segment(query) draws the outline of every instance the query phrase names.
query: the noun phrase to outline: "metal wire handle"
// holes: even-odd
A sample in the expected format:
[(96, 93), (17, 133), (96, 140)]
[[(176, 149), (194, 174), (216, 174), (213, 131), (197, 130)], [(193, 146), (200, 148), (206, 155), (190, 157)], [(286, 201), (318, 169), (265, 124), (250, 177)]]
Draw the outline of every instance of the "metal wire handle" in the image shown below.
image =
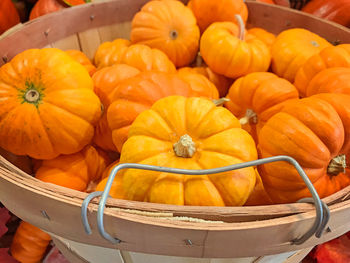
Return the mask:
[[(101, 196), (98, 208), (97, 219), (98, 230), (101, 236), (112, 243), (115, 244), (122, 242), (117, 238), (113, 237), (105, 231), (103, 218), (106, 202), (114, 179), (119, 170), (129, 168), (181, 174), (192, 175), (198, 175), (213, 174), (225, 172), (253, 166), (261, 165), (267, 163), (282, 161), (288, 162), (294, 166), (305, 183), (312, 196), (312, 202), (315, 206), (316, 210), (316, 217), (313, 226), (302, 236), (291, 241), (292, 244), (300, 245), (316, 233), (316, 237), (319, 238), (327, 224), (330, 214), (329, 210), (326, 204), (323, 203), (318, 195), (316, 190), (311, 182), (297, 161), (291, 157), (282, 155), (236, 164), (213, 169), (195, 170), (191, 170), (174, 168), (170, 168), (150, 165), (128, 163), (120, 164), (113, 168), (109, 176), (103, 192), (94, 192), (88, 195), (83, 201), (81, 211), (82, 222), (87, 235), (92, 233), (87, 217), (87, 212), (88, 206), (92, 199), (96, 197)], [(308, 199), (307, 202), (311, 202)], [(305, 200), (302, 199), (301, 202)]]

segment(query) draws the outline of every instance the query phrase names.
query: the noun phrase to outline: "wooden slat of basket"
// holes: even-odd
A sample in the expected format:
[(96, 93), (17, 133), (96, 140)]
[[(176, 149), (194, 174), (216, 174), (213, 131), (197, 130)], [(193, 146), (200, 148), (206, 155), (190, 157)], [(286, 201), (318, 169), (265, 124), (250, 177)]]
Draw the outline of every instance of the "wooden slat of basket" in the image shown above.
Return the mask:
[(81, 51), (91, 60), (92, 60), (97, 49), (100, 44), (102, 43), (98, 29), (94, 28), (80, 33), (78, 33), (78, 35)]
[(130, 20), (126, 22), (110, 25), (105, 26), (98, 29), (101, 41), (102, 42), (114, 40), (114, 39), (119, 38), (130, 39), (131, 24)]
[(55, 48), (58, 48), (65, 51), (70, 49), (81, 50), (80, 42), (77, 34), (75, 34), (62, 39), (61, 39), (58, 41), (51, 43), (51, 46)]

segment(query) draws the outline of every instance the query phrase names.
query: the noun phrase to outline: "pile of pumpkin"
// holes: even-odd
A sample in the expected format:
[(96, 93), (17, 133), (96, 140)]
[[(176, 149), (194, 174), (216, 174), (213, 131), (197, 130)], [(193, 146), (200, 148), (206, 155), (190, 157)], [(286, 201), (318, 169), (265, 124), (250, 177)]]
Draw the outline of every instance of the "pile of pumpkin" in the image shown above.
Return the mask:
[[(187, 169), (210, 169), (278, 155), (288, 155), (298, 161), (322, 198), (350, 185), (350, 178), (345, 159), (350, 147), (350, 44), (334, 45), (308, 30), (299, 28), (286, 30), (276, 36), (261, 28), (245, 29), (248, 13), (247, 7), (242, 0), (191, 0), (187, 6), (176, 0), (155, 0), (146, 3), (133, 19), (130, 40), (120, 39), (103, 43), (98, 47), (92, 62), (81, 52), (76, 50), (64, 51), (52, 48), (25, 50), (0, 68), (0, 147), (13, 154), (32, 157), (36, 179), (81, 191), (103, 190), (110, 171), (119, 163), (136, 163)], [(277, 162), (213, 175), (193, 176), (138, 170), (125, 170), (118, 173), (109, 195), (121, 199), (183, 205), (237, 206), (294, 202), (311, 194), (291, 163)], [(41, 254), (32, 261), (21, 243), (26, 237), (25, 233), (38, 231), (41, 242), (24, 241), (27, 245), (46, 246), (50, 239), (48, 235), (24, 222), (17, 231), (11, 252), (21, 262), (35, 262)]]

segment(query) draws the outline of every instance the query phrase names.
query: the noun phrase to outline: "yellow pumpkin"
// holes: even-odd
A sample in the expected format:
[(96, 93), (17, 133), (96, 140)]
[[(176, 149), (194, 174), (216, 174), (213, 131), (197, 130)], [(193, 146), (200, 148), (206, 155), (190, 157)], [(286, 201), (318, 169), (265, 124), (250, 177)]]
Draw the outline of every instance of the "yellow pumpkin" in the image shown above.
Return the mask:
[[(254, 141), (248, 133), (242, 129), (238, 120), (225, 107), (218, 107), (208, 99), (195, 97), (187, 98), (180, 96), (169, 96), (154, 103), (151, 109), (145, 111), (138, 116), (131, 126), (128, 139), (122, 149), (120, 163), (136, 163), (176, 168), (191, 169), (208, 169), (220, 167), (257, 159), (257, 152)], [(232, 206), (238, 206), (244, 204), (255, 186), (256, 178), (254, 167), (249, 167), (244, 169), (209, 175), (186, 175), (131, 169), (120, 171), (123, 178), (123, 188), (126, 199), (132, 200), (181, 205)]]

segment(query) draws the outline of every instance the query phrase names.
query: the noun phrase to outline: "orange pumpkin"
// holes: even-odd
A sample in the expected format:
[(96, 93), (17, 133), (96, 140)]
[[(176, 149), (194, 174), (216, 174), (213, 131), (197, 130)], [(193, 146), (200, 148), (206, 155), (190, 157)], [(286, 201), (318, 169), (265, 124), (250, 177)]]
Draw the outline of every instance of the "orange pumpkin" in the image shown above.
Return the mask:
[(3, 0), (1, 1), (0, 2), (0, 35), (7, 30), (13, 26), (19, 23), (20, 23), (20, 18), (17, 10), (12, 1), (13, 0)]
[(84, 66), (89, 73), (90, 77), (91, 75), (91, 78), (96, 71), (96, 68), (92, 63), (88, 57), (82, 52), (78, 50), (66, 50), (65, 52), (67, 53), (78, 62)]
[(29, 20), (32, 20), (43, 15), (58, 11), (63, 9), (67, 6), (64, 3), (56, 0), (38, 0), (35, 4), (30, 13)]
[(71, 154), (79, 151), (92, 140), (94, 132), (94, 127), (101, 115), (101, 103), (93, 91), (93, 83), (86, 69), (63, 51), (53, 48), (33, 49), (27, 50), (15, 56), (11, 61), (0, 68), (0, 147), (17, 155), (28, 155), (37, 159), (51, 159), (61, 154)]
[(236, 23), (234, 16), (236, 14), (240, 15), (245, 23), (248, 17), (248, 10), (246, 5), (243, 0), (215, 0), (217, 1), (209, 0), (192, 0), (187, 4), (192, 10), (197, 20), (197, 23), (202, 34), (212, 23), (217, 22), (231, 22)]
[(47, 233), (36, 227), (26, 222), (22, 221), (18, 227), (15, 233), (14, 237), (12, 241), (10, 250), (12, 255), (14, 259), (18, 260), (19, 262), (28, 263), (34, 263), (41, 262), (41, 260), (45, 254), (47, 246), (48, 246), (52, 238)]
[(213, 71), (230, 78), (235, 78), (254, 72), (267, 71), (270, 65), (271, 56), (269, 48), (260, 40), (256, 37), (252, 35), (244, 33), (244, 26), (242, 22), (240, 22), (240, 27), (230, 22), (220, 22), (211, 24), (201, 37), (200, 46), (200, 53), (206, 63)]
[(111, 42), (105, 42), (100, 45), (97, 50), (94, 57), (94, 64), (99, 68), (110, 66), (117, 64), (126, 64), (130, 66), (134, 67), (142, 71), (154, 71), (167, 72), (171, 73), (176, 71), (175, 66), (163, 52), (157, 49), (151, 48), (145, 45), (139, 44), (134, 44), (133, 46), (129, 40), (121, 39), (117, 39)]
[(107, 110), (109, 106), (112, 101), (111, 97), (113, 93), (113, 90), (117, 88), (118, 84), (124, 80), (129, 78), (135, 76), (141, 72), (137, 69), (133, 67), (124, 64), (119, 64), (103, 68), (102, 68), (95, 73), (93, 77), (95, 92), (99, 97), (104, 106), (103, 114), (101, 118), (96, 126), (93, 140), (95, 144), (105, 150), (111, 151), (115, 151), (117, 150), (113, 143), (112, 136), (112, 132), (108, 125), (107, 116)]
[(143, 6), (140, 12), (136, 13), (132, 20), (131, 39), (132, 43), (137, 43), (144, 44), (157, 49), (162, 50), (177, 67), (181, 67), (189, 64), (195, 59), (198, 50), (200, 34), (198, 26), (196, 24), (196, 19), (191, 10), (179, 1), (167, 0), (155, 0), (147, 3)]
[(36, 178), (42, 181), (73, 189), (80, 191), (85, 191), (88, 185), (92, 181), (97, 181), (101, 178), (102, 174), (111, 161), (107, 154), (102, 151), (91, 146), (87, 146), (81, 152), (69, 155), (62, 155), (50, 160), (44, 160), (39, 168), (36, 172)]
[[(114, 101), (109, 107), (107, 113), (108, 124), (112, 131), (113, 142), (120, 153), (123, 144), (127, 138), (130, 125), (139, 114), (143, 111), (150, 108), (152, 104), (161, 98), (172, 95), (193, 96), (200, 96), (209, 97), (216, 93), (211, 89), (207, 90), (208, 86), (205, 86), (200, 90), (198, 85), (196, 90), (192, 90), (190, 85), (184, 81), (177, 75), (158, 72), (143, 72), (132, 78), (123, 81), (115, 90), (113, 97)], [(217, 97), (212, 98), (217, 100)]]
[(218, 74), (212, 71), (209, 67), (203, 66), (200, 66), (192, 68), (188, 67), (184, 67), (179, 69), (178, 70), (179, 73), (184, 72), (190, 72), (200, 74), (204, 76), (210, 80), (216, 87), (219, 93), (219, 97), (225, 97), (227, 93), (229, 88), (232, 83), (232, 81), (224, 76)]
[(247, 30), (247, 33), (251, 35), (253, 35), (259, 39), (263, 42), (270, 48), (271, 48), (273, 44), (276, 39), (276, 36), (272, 33), (271, 33), (266, 30), (262, 28), (255, 27)]
[(273, 45), (271, 50), (272, 58), (272, 71), (279, 76), (284, 78), (293, 83), (297, 72), (310, 57), (318, 53), (323, 49), (332, 45), (328, 41), (314, 33), (305, 29), (299, 28), (292, 28), (294, 29), (289, 29), (282, 32), (278, 35)]
[(243, 128), (250, 132), (254, 139), (257, 139), (257, 134), (266, 121), (275, 113), (279, 111), (279, 110), (286, 101), (293, 99), (298, 99), (298, 91), (291, 83), (284, 79), (280, 78), (273, 73), (265, 72), (258, 72), (249, 74), (236, 80), (231, 87), (227, 96), (229, 101), (225, 103), (225, 107), (229, 109), (235, 116), (239, 118)]
[(247, 206), (267, 205), (269, 205), (273, 204), (272, 200), (271, 199), (267, 193), (264, 187), (261, 177), (256, 168), (255, 173), (256, 171), (256, 184), (253, 190), (248, 199), (244, 205)]
[[(171, 96), (156, 101), (150, 110), (145, 111), (137, 117), (130, 128), (129, 137), (122, 149), (120, 163), (136, 163), (176, 168), (191, 169), (210, 169), (257, 159), (257, 154), (254, 141), (248, 133), (241, 128), (238, 120), (226, 109), (222, 107), (216, 107), (214, 103), (204, 98), (187, 98), (180, 96)], [(130, 169), (121, 171), (125, 196), (129, 200), (143, 201), (181, 205), (230, 206), (244, 205), (255, 185), (256, 177), (253, 166), (242, 169), (217, 174), (196, 176)]]
[(326, 47), (317, 54), (314, 55), (309, 58), (297, 72), (295, 79), (294, 85), (298, 88), (300, 95), (304, 97), (306, 96), (306, 91), (307, 87), (312, 79), (321, 71), (328, 68), (335, 67), (350, 67), (350, 44), (342, 44), (342, 45)]
[(350, 67), (336, 67), (332, 68), (325, 69), (316, 74), (310, 82), (306, 88), (306, 96), (310, 96), (314, 94), (323, 93), (341, 93), (350, 94)]
[[(302, 167), (315, 187), (320, 197), (323, 198), (350, 184), (350, 175), (346, 168), (346, 155), (349, 151), (350, 95), (325, 93), (302, 99), (286, 106), (278, 113), (271, 117), (260, 131), (258, 148), (262, 158), (278, 155), (287, 155), (293, 157)], [(277, 203), (285, 203), (294, 202), (302, 198), (310, 196), (308, 189), (296, 170), (291, 164), (283, 162), (276, 162), (263, 165), (258, 167), (266, 190), (273, 201)]]

